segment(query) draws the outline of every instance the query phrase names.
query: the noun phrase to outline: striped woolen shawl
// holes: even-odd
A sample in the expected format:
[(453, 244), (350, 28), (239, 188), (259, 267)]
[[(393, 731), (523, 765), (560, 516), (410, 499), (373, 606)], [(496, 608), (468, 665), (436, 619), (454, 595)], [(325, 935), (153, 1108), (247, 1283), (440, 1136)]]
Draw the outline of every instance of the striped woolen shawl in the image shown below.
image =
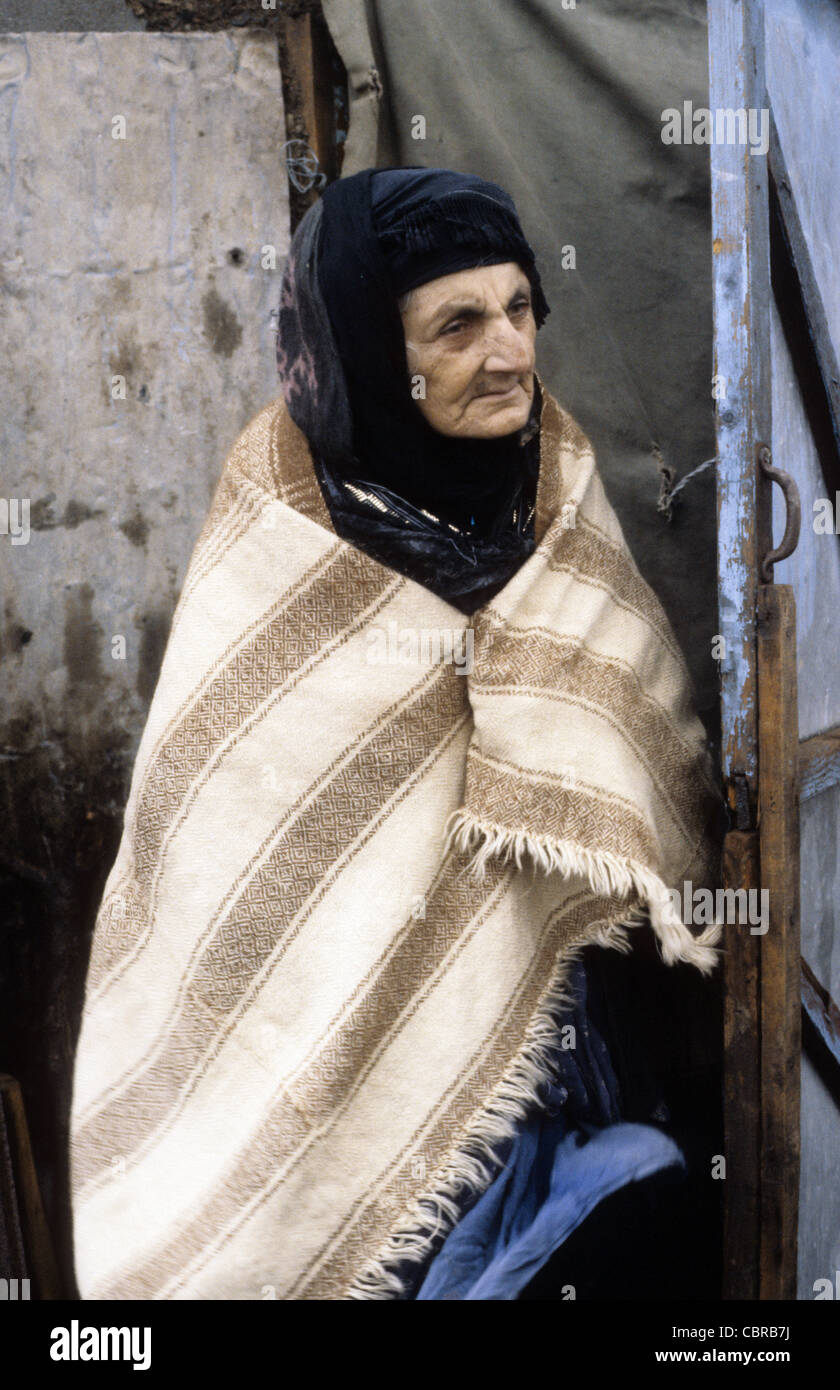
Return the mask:
[[(539, 1093), (567, 997), (568, 966), (588, 943), (629, 950), (628, 928), (649, 919), (665, 960), (712, 969), (719, 927), (695, 936), (674, 911), (668, 888), (716, 883), (718, 796), (682, 657), (660, 603), (638, 572), (604, 493), (587, 438), (544, 387), (535, 551), (504, 589), (472, 618), (335, 536), (305, 440), (280, 399), (259, 412), (233, 446), (187, 574), (132, 778), (122, 839), (97, 919), (76, 1065), (71, 1127), (72, 1186), (78, 1283), (83, 1298), (324, 1299), (400, 1297), (399, 1262), (427, 1259), (468, 1202), (496, 1174), (500, 1147)], [(471, 673), (436, 651), (432, 634), (467, 635), (474, 641)], [(371, 659), (384, 634), (397, 634), (398, 660)]]

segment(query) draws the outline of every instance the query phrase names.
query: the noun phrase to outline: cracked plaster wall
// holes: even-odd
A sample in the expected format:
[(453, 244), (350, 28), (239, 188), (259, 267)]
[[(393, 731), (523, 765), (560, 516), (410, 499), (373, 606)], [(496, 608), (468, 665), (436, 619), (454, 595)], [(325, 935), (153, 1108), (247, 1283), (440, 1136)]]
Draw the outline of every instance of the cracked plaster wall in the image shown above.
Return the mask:
[[(276, 35), (239, 29), (210, 34), (94, 33), (9, 33), (0, 35), (0, 305), (5, 353), (0, 446), (0, 497), (30, 507), (27, 543), (0, 534), (1, 653), (4, 676), (0, 739), (0, 854), (3, 948), (0, 954), (0, 1067), (19, 1076), (23, 1089), (50, 1225), (68, 1270), (64, 1140), (70, 1071), (93, 917), (117, 846), (129, 777), (183, 576), (226, 454), (243, 425), (276, 394), (273, 319), (288, 242), (288, 195), (282, 152), (285, 133)], [(264, 268), (266, 246), (276, 250), (275, 268)]]

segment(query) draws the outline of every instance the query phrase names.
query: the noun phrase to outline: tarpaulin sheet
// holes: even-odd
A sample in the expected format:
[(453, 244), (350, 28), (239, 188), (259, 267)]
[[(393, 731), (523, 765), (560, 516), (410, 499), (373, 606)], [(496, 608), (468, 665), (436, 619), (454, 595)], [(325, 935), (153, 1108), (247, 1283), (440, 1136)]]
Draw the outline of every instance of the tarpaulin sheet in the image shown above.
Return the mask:
[(538, 339), (538, 367), (550, 390), (577, 418), (594, 445), (605, 484), (639, 567), (665, 604), (693, 673), (701, 716), (716, 738), (717, 676), (711, 646), (716, 624), (714, 469), (701, 471), (675, 497), (671, 522), (657, 508), (664, 464), (679, 480), (714, 454), (709, 146), (662, 142), (665, 109), (708, 106), (706, 3), (701, 0), (564, 0), (325, 0), (325, 15), (350, 75), (351, 122), (343, 169), (346, 175), (368, 165), (416, 164), (470, 171), (500, 183), (513, 195), (537, 257), (552, 312)]

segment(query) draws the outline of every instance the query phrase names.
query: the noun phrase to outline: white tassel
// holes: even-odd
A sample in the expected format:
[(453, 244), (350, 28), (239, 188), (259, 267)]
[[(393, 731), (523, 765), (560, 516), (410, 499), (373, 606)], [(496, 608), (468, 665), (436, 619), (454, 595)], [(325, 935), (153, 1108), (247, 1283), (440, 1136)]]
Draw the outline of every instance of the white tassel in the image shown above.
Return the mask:
[(571, 841), (558, 841), (522, 830), (513, 830), (481, 821), (460, 808), (450, 816), (445, 829), (445, 850), (455, 849), (463, 853), (474, 851), (470, 868), (479, 878), (485, 873), (488, 860), (495, 858), (505, 861), (513, 857), (519, 869), (525, 855), (547, 873), (557, 870), (563, 878), (582, 877), (598, 896), (637, 897), (649, 912), (651, 924), (660, 945), (662, 957), (668, 965), (683, 961), (691, 964), (707, 975), (716, 967), (719, 952), (714, 949), (722, 934), (723, 924), (714, 922), (695, 938), (676, 912), (668, 889), (660, 877), (635, 861), (621, 858), (606, 851), (591, 851)]
[(592, 852), (569, 841), (558, 841), (485, 824), (459, 809), (447, 821), (445, 848), (474, 853), (470, 869), (481, 877), (490, 858), (514, 859), (520, 869), (526, 856), (547, 872), (558, 871), (565, 877), (582, 876), (598, 896), (638, 897), (643, 905), (629, 904), (620, 921), (605, 921), (589, 929), (584, 940), (558, 953), (553, 977), (531, 1021), (523, 1045), (491, 1097), (471, 1123), (449, 1165), (434, 1175), (428, 1190), (411, 1202), (376, 1257), (368, 1261), (344, 1295), (352, 1300), (385, 1300), (399, 1297), (406, 1288), (393, 1266), (426, 1258), (438, 1237), (452, 1229), (460, 1218), (459, 1198), (486, 1190), (501, 1162), (493, 1147), (511, 1136), (537, 1098), (540, 1083), (552, 1075), (551, 1057), (557, 1041), (557, 1014), (573, 1005), (566, 988), (569, 964), (591, 943), (627, 953), (631, 948), (626, 929), (644, 923), (646, 907), (665, 962), (688, 961), (707, 974), (718, 961), (714, 946), (723, 928), (715, 923), (696, 939), (676, 915), (668, 890), (658, 876), (631, 861)]
[[(426, 1259), (437, 1237), (450, 1231), (462, 1214), (457, 1199), (486, 1190), (502, 1163), (495, 1149), (501, 1141), (514, 1135), (517, 1127), (538, 1099), (540, 1083), (554, 1077), (558, 1015), (574, 1005), (567, 987), (568, 969), (594, 937), (557, 952), (552, 980), (543, 995), (526, 1032), (522, 1047), (488, 1100), (468, 1125), (463, 1140), (447, 1165), (433, 1176), (428, 1190), (408, 1204), (400, 1220), (376, 1256), (365, 1265), (344, 1295), (353, 1300), (383, 1300), (398, 1297), (406, 1288), (393, 1267), (401, 1262)], [(600, 944), (622, 950), (628, 949), (622, 924), (604, 922), (599, 929)]]

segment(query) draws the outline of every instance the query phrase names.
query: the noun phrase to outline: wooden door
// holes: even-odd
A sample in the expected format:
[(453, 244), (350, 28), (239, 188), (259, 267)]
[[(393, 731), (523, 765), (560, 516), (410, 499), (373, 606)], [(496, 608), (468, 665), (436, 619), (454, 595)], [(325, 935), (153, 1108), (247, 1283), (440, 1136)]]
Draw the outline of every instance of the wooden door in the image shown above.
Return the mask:
[(773, 582), (772, 476), (780, 477), (771, 453), (770, 232), (767, 154), (760, 139), (768, 105), (765, 83), (762, 4), (755, 0), (709, 0), (710, 112), (733, 112), (731, 122), (722, 116), (711, 145), (713, 265), (717, 417), (719, 641), (721, 683), (722, 771), (731, 824), (724, 844), (723, 887), (765, 895), (768, 920), (753, 924), (743, 912), (727, 927), (724, 960), (724, 1298), (795, 1298), (799, 1155), (799, 1055), (800, 1051), (798, 739), (795, 602), (792, 587)]
[[(840, 1135), (840, 1014), (834, 1001), (840, 980), (840, 630), (840, 273), (837, 240), (840, 223), (840, 10), (803, 0), (709, 0), (710, 109), (763, 113), (755, 152), (735, 141), (711, 145), (716, 372), (727, 383), (718, 405), (718, 548), (720, 627), (727, 653), (721, 663), (722, 767), (732, 823), (723, 854), (725, 885), (767, 892), (767, 932), (729, 926), (725, 959), (724, 1117), (727, 1172), (724, 1196), (724, 1297), (774, 1299), (836, 1297), (840, 1291), (840, 1200), (836, 1180)], [(798, 547), (796, 504), (800, 495), (803, 515)]]

